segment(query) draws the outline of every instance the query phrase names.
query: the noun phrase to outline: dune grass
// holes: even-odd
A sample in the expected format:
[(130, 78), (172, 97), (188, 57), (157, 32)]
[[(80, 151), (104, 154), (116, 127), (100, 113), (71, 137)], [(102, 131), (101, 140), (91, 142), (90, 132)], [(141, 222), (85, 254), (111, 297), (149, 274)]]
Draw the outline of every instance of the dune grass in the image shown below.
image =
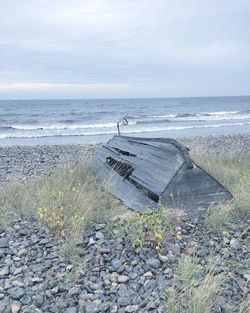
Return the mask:
[(209, 172), (223, 184), (233, 195), (234, 199), (229, 203), (219, 205), (215, 210), (212, 208), (208, 210), (207, 221), (216, 228), (220, 227), (225, 222), (229, 221), (232, 217), (246, 220), (250, 218), (250, 157), (241, 158), (221, 156), (207, 156), (203, 155), (201, 156), (194, 156), (196, 162)]
[(52, 230), (56, 234), (60, 236), (79, 236), (82, 232), (85, 226), (94, 220), (99, 221), (114, 215), (122, 208), (117, 199), (107, 192), (104, 185), (98, 182), (90, 166), (89, 162), (83, 160), (75, 167), (70, 169), (66, 166), (58, 168), (51, 176), (43, 177), (24, 182), (17, 181), (13, 181), (4, 186), (0, 190), (0, 209), (1, 223), (7, 223), (19, 218), (24, 218), (29, 219), (36, 218)]
[(166, 304), (166, 312), (171, 313), (209, 313), (213, 312), (216, 297), (223, 289), (223, 283), (225, 279), (222, 274), (217, 275), (213, 275), (210, 273), (203, 273), (201, 278), (199, 274), (203, 272), (201, 267), (195, 258), (187, 256), (182, 256), (179, 261), (179, 274), (183, 283), (183, 287), (181, 291), (177, 289), (178, 283), (174, 282), (172, 286), (168, 289)]

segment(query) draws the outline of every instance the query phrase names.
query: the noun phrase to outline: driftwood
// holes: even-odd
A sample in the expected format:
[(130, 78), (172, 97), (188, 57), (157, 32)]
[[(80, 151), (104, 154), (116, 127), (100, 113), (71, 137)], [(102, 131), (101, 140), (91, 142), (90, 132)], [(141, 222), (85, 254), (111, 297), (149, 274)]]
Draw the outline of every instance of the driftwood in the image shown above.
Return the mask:
[(109, 181), (108, 186), (111, 192), (126, 203), (127, 206), (140, 212), (146, 212), (152, 210), (157, 209), (160, 203), (165, 207), (182, 209), (191, 214), (195, 214), (206, 211), (209, 206), (233, 199), (231, 193), (224, 187), (213, 177), (192, 161), (187, 150), (184, 146), (174, 139), (153, 138), (143, 138), (120, 136), (115, 136), (104, 145), (97, 151), (93, 160), (93, 167), (98, 177), (103, 181)]

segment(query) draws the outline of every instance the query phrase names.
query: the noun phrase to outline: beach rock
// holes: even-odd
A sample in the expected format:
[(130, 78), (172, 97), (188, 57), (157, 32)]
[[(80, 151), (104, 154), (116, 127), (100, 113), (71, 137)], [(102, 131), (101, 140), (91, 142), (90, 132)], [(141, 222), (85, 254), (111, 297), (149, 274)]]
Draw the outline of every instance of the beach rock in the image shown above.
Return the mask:
[(104, 234), (102, 232), (98, 231), (97, 233), (96, 231), (95, 238), (100, 240), (104, 239)]
[(117, 270), (123, 265), (121, 261), (117, 259), (113, 259), (115, 260), (112, 260), (111, 265), (115, 271), (116, 270)]
[[(198, 224), (194, 227), (190, 226), (193, 222), (186, 218), (173, 233), (169, 231), (167, 240), (158, 248), (146, 245), (141, 247), (135, 247), (128, 236), (121, 237), (118, 232), (109, 232), (108, 227), (92, 224), (87, 227), (82, 238), (77, 244), (82, 253), (79, 257), (83, 265), (75, 264), (71, 260), (60, 257), (62, 239), (59, 239), (35, 221), (18, 221), (3, 231), (0, 236), (8, 242), (8, 248), (4, 248), (4, 253), (0, 261), (0, 268), (2, 272), (0, 291), (0, 311), (5, 312), (7, 306), (11, 313), (13, 303), (20, 307), (19, 312), (33, 313), (50, 312), (66, 312), (70, 313), (81, 312), (101, 313), (109, 312), (120, 313), (139, 312), (166, 313), (166, 296), (171, 285), (179, 295), (185, 287), (180, 270), (179, 261), (182, 256), (189, 255), (188, 248), (194, 246), (197, 248), (193, 254), (200, 269), (197, 279), (197, 285), (207, 272), (207, 267), (211, 266), (211, 260), (217, 260), (216, 264), (209, 268), (209, 273), (216, 274), (223, 272), (229, 278), (224, 291), (220, 295), (216, 295), (216, 312), (227, 312), (238, 313), (234, 305), (243, 299), (243, 293), (249, 290), (249, 276), (245, 269), (250, 256), (249, 245), (247, 244), (248, 236), (237, 237), (238, 248), (229, 250), (223, 246), (223, 236), (205, 224), (205, 220), (200, 219)], [(237, 225), (229, 224), (229, 245), (235, 233), (235, 226), (240, 234), (247, 228), (247, 224), (237, 222)], [(176, 237), (176, 230), (181, 231), (183, 238), (180, 242)], [(174, 254), (170, 248), (171, 244), (179, 250)], [(22, 257), (18, 255), (22, 248), (26, 250)], [(96, 232), (102, 232), (101, 236), (96, 237)], [(94, 243), (90, 245), (90, 238), (94, 238)]]
[(125, 312), (131, 313), (132, 312), (137, 312), (139, 308), (139, 305), (129, 305), (131, 306), (126, 306), (125, 308)]
[(122, 275), (118, 276), (118, 282), (121, 283), (126, 283), (129, 279), (129, 277), (125, 275)]
[(9, 246), (9, 244), (7, 240), (5, 239), (0, 239), (0, 248), (8, 248)]
[(160, 268), (161, 264), (160, 260), (155, 258), (151, 258), (149, 259), (148, 260), (147, 258), (146, 263), (148, 266), (153, 268), (156, 269)]
[(16, 287), (12, 288), (9, 290), (8, 291), (9, 294), (12, 299), (17, 300), (18, 300), (23, 297), (25, 293), (25, 289), (23, 288)]
[(11, 306), (11, 312), (14, 313), (18, 313), (20, 310), (21, 306), (20, 302), (14, 302)]
[(4, 277), (2, 276), (7, 276), (9, 273), (9, 268), (7, 267), (3, 267), (5, 268), (0, 269), (0, 278)]
[(65, 313), (77, 313), (77, 307), (68, 307), (65, 311)]

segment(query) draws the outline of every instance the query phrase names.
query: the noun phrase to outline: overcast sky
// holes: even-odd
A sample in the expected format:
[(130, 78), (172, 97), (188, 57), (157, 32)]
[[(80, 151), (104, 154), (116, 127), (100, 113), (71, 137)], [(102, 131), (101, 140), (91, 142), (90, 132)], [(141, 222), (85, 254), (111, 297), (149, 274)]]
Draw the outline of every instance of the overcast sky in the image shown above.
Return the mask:
[(250, 0), (244, 0), (80, 0), (0, 0), (0, 98), (77, 98), (195, 96), (230, 95), (250, 95)]

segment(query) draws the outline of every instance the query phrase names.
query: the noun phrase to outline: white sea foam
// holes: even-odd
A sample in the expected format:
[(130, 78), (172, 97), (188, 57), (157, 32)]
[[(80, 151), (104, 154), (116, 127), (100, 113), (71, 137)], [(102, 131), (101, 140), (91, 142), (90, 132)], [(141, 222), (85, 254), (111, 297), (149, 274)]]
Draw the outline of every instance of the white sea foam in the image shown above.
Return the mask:
[(148, 121), (158, 121), (162, 120), (163, 121), (166, 119), (170, 121), (184, 122), (187, 121), (209, 121), (230, 120), (236, 120), (249, 119), (250, 117), (250, 113), (246, 113), (237, 111), (218, 111), (214, 112), (208, 112), (179, 114), (156, 115), (150, 115), (147, 117), (153, 119)]
[[(67, 124), (54, 124), (48, 125), (50, 124), (44, 125), (35, 125), (23, 124), (11, 125), (12, 129), (23, 130), (53, 130), (78, 129), (100, 128), (111, 128), (116, 127), (116, 123), (97, 123), (95, 124), (75, 124), (71, 125)], [(136, 123), (132, 123), (130, 124), (134, 124)]]
[[(16, 133), (10, 134), (12, 133), (6, 133), (0, 134), (0, 139), (9, 138), (35, 138), (61, 136), (88, 136), (109, 135), (116, 134), (117, 132), (116, 128), (108, 130), (108, 129), (102, 131), (101, 129), (94, 132), (90, 130), (91, 131), (82, 130), (78, 129), (76, 130), (72, 129), (67, 131), (63, 130), (58, 131), (52, 131), (50, 130), (46, 132), (41, 132), (39, 133), (35, 131), (25, 132), (20, 131)], [(147, 128), (149, 127), (139, 128), (125, 128), (123, 132), (127, 134), (130, 133), (146, 133), (150, 132), (171, 131), (175, 131), (189, 129), (215, 128), (225, 127), (250, 125), (250, 122), (239, 122), (235, 123), (212, 124), (202, 125), (192, 125), (172, 126), (168, 126), (156, 127), (158, 126)]]

